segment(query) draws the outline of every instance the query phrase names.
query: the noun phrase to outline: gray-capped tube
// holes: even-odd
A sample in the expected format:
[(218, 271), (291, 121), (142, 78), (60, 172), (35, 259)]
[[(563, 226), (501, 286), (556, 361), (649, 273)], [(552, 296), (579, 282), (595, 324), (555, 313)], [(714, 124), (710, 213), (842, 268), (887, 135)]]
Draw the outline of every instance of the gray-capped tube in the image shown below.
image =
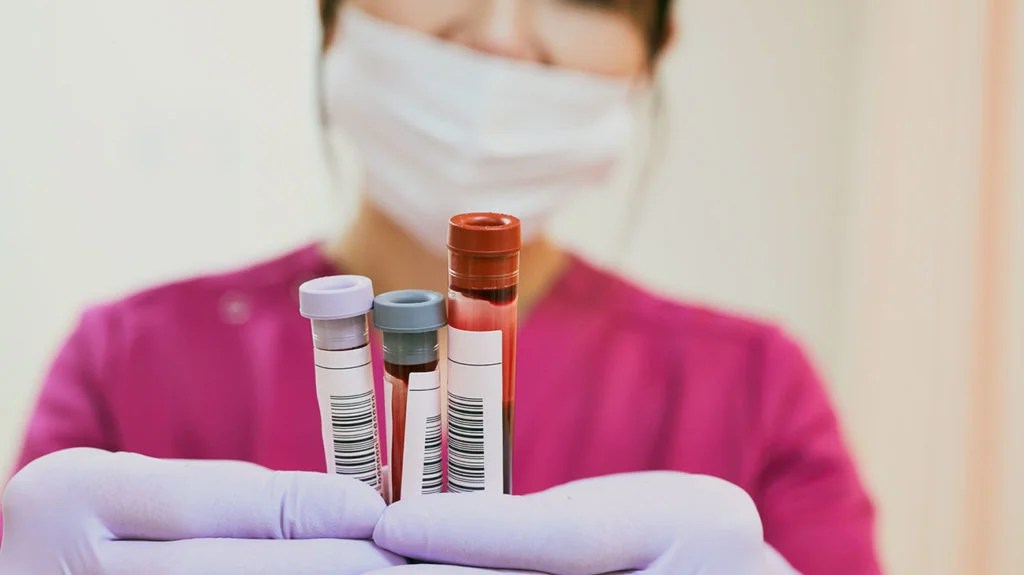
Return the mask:
[(421, 290), (403, 290), (379, 295), (374, 302), (374, 324), (382, 333), (385, 367), (385, 409), (390, 468), (391, 502), (410, 497), (441, 492), (442, 486), (441, 415), (438, 332), (446, 323), (446, 300), (441, 293)]

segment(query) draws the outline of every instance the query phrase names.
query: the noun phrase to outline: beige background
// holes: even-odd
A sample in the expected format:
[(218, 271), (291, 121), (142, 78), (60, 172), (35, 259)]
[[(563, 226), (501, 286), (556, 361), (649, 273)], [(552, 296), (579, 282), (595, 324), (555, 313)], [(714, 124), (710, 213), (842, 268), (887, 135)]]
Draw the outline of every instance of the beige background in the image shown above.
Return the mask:
[[(806, 342), (828, 377), (867, 477), (881, 504), (884, 551), (891, 573), (1009, 573), (1024, 569), (1024, 500), (1014, 486), (1024, 485), (1024, 352), (1024, 112), (1024, 66), (1018, 58), (1004, 71), (1015, 91), (1006, 106), (992, 105), (988, 65), (993, 37), (989, 8), (1000, 5), (1017, 23), (1012, 51), (1023, 54), (1024, 4), (1010, 0), (941, 0), (803, 1), (685, 0), (682, 41), (664, 69), (668, 129), (661, 162), (642, 195), (626, 169), (617, 188), (585, 199), (562, 214), (557, 235), (604, 264), (618, 266), (661, 291), (779, 320)], [(44, 366), (82, 306), (157, 282), (269, 256), (337, 229), (351, 205), (351, 189), (333, 189), (323, 167), (314, 109), (313, 73), (317, 37), (314, 2), (39, 0), (0, 5), (0, 70), (4, 70), (0, 135), (0, 462), (9, 462)], [(986, 115), (995, 108), (1007, 129), (1005, 185), (988, 184)], [(989, 234), (985, 197), (1003, 198), (998, 234)], [(994, 245), (1000, 254), (993, 282), (981, 271)], [(637, 214), (635, 234), (622, 229), (623, 212)], [(992, 326), (978, 301), (997, 301)], [(979, 375), (978, 357), (998, 366), (990, 376)], [(977, 445), (992, 445), (996, 457), (979, 460)], [(979, 414), (997, 424), (978, 427)]]

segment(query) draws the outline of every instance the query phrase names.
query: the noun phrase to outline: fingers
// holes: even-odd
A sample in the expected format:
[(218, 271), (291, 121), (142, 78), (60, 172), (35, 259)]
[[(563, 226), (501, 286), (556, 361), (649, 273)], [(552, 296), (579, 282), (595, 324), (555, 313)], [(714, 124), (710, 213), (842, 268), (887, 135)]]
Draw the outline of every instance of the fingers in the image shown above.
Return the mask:
[(685, 573), (679, 561), (706, 561), (718, 549), (727, 549), (729, 553), (754, 553), (763, 558), (760, 523), (750, 498), (737, 487), (713, 478), (676, 473), (656, 472), (605, 477), (568, 484), (533, 496), (522, 497), (476, 494), (445, 494), (402, 501), (387, 508), (373, 536), (378, 545), (402, 555), (436, 563), (450, 563), (493, 568), (517, 568), (561, 575), (585, 575), (662, 566), (658, 559), (667, 554), (674, 556), (673, 573)]
[(117, 541), (105, 543), (100, 547), (98, 561), (104, 574), (111, 575), (231, 575), (361, 575), (366, 572), (405, 563), (403, 559), (380, 549), (371, 542), (365, 541), (322, 539), (293, 540), (193, 539), (173, 542)]
[(364, 575), (545, 575), (537, 572), (513, 570), (496, 570), (480, 568), (445, 565), (417, 564), (392, 567), (371, 571)]
[(384, 507), (384, 502), (372, 488), (354, 479), (317, 473), (297, 472), (274, 472), (253, 464), (227, 461), (159, 460), (128, 453), (112, 453), (91, 449), (71, 449), (41, 458), (24, 469), (20, 491), (23, 499), (40, 501), (50, 509), (60, 509), (62, 513), (79, 512), (102, 523), (113, 539), (168, 540), (222, 537), (244, 539), (313, 539), (317, 538), (368, 539)]
[[(568, 575), (590, 575), (646, 566), (655, 560), (665, 546), (658, 541), (659, 534), (652, 540), (646, 539), (646, 531), (620, 530), (613, 524), (619, 517), (605, 517), (596, 505), (581, 505), (570, 499), (541, 501), (537, 498), (478, 494), (443, 494), (398, 502), (386, 510), (375, 532), (374, 540), (383, 547), (408, 557), (433, 562), (495, 568), (514, 568)], [(625, 523), (630, 517), (620, 517)]]

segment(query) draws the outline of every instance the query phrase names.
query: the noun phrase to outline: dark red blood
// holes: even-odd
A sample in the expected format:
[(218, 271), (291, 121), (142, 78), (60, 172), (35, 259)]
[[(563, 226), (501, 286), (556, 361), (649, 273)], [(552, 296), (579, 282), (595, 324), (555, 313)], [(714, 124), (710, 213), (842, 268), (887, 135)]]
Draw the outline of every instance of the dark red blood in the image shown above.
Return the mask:
[(435, 361), (416, 365), (402, 365), (390, 363), (385, 361), (384, 366), (386, 373), (391, 376), (392, 390), (392, 440), (389, 450), (390, 473), (392, 478), (391, 487), (391, 502), (400, 501), (401, 495), (406, 419), (410, 373), (427, 373), (435, 371), (439, 362)]

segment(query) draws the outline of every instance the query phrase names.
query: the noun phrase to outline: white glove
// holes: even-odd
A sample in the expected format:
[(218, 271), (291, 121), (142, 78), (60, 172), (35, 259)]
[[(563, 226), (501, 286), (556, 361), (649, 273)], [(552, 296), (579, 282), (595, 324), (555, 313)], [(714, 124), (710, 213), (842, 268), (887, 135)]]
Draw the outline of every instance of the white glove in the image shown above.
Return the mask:
[(446, 494), (402, 500), (387, 509), (373, 536), (380, 547), (407, 557), (444, 565), (413, 565), (374, 571), (373, 575), (493, 574), (497, 568), (565, 575), (593, 575), (634, 570), (649, 575), (790, 575), (796, 572), (764, 542), (758, 512), (748, 495), (736, 486), (716, 478), (671, 472), (647, 472), (595, 478), (567, 484), (538, 494), (523, 497), (477, 494)]
[(127, 453), (112, 453), (91, 449), (71, 449), (37, 459), (11, 479), (4, 496), (5, 531), (0, 556), (0, 572), (6, 575), (97, 574), (111, 575), (292, 574), (354, 575), (378, 568), (405, 563), (403, 559), (378, 548), (369, 540), (385, 504), (372, 488), (354, 479), (318, 473), (271, 471), (253, 464), (224, 461), (159, 460)]

